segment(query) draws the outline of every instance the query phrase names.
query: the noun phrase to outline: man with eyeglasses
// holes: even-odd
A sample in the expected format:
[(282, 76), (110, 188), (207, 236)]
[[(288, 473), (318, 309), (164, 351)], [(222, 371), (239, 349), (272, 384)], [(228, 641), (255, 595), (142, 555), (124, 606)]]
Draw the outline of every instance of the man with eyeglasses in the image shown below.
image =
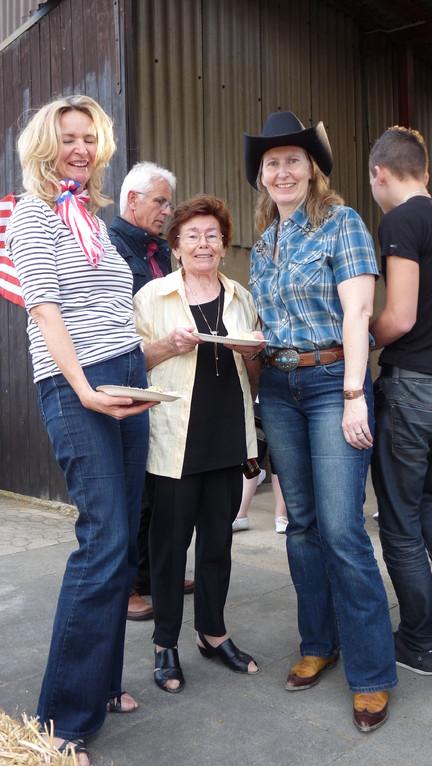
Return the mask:
[(135, 165), (124, 179), (120, 194), (120, 216), (114, 218), (109, 231), (110, 239), (127, 262), (134, 276), (133, 294), (152, 279), (165, 276), (171, 272), (171, 252), (166, 240), (159, 236), (166, 219), (172, 214), (171, 199), (176, 186), (176, 178), (170, 171), (151, 162), (140, 162)]
[[(134, 279), (133, 290), (134, 294), (150, 280), (166, 276), (171, 270), (171, 251), (165, 239), (158, 236), (166, 220), (172, 213), (172, 195), (176, 187), (176, 178), (170, 171), (152, 162), (138, 162), (125, 177), (120, 192), (120, 215), (114, 218), (109, 231), (110, 239), (130, 267)], [(131, 620), (147, 620), (153, 618), (153, 607), (143, 596), (151, 593), (148, 551), (148, 533), (151, 517), (151, 508), (144, 490), (141, 512), (140, 527), (138, 538), (139, 566), (136, 578), (130, 594), (127, 617)], [(193, 591), (194, 583), (190, 580), (185, 580), (185, 594)]]

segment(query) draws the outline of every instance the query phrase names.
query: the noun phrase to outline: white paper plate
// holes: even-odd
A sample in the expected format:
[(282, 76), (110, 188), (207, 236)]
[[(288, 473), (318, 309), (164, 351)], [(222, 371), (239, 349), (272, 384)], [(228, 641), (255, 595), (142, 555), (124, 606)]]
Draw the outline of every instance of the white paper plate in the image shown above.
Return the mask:
[(194, 332), (193, 334), (200, 339), (204, 341), (223, 344), (230, 345), (239, 345), (249, 347), (253, 347), (261, 345), (264, 342), (263, 339), (252, 338), (244, 339), (238, 338), (231, 336), (220, 336), (209, 334)]
[(112, 396), (125, 396), (130, 397), (137, 401), (150, 401), (163, 402), (174, 401), (180, 398), (181, 395), (168, 392), (159, 392), (146, 389), (115, 385), (104, 385), (96, 387), (96, 390), (101, 391)]

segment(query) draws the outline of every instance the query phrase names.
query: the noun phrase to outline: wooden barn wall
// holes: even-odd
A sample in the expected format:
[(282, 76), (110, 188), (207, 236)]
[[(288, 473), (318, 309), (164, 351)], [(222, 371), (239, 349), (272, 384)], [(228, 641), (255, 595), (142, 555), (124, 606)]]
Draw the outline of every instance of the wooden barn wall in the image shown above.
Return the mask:
[[(0, 52), (0, 197), (11, 191), (21, 191), (19, 165), (15, 150), (18, 125), (24, 123), (28, 111), (37, 108), (53, 97), (64, 94), (85, 93), (95, 98), (114, 119), (118, 148), (107, 173), (106, 186), (108, 194), (115, 195), (128, 168), (126, 87), (124, 48), (116, 46), (116, 38), (121, 40), (129, 23), (124, 11), (129, 5), (121, 0), (60, 0), (51, 11)], [(0, 297), (0, 488), (27, 495), (66, 501), (67, 497), (63, 476), (54, 459), (50, 445), (38, 413), (36, 388), (33, 383), (31, 365), (27, 349), (26, 312)], [(104, 215), (108, 221), (113, 217), (114, 209), (112, 205)]]

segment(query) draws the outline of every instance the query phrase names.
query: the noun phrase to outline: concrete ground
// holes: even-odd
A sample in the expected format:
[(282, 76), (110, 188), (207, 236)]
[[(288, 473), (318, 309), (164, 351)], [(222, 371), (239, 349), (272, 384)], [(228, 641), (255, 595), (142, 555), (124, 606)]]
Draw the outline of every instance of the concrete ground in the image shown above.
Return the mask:
[[(266, 483), (257, 490), (250, 512), (251, 530), (234, 534), (232, 575), (226, 610), (227, 628), (236, 643), (254, 656), (263, 670), (255, 677), (233, 674), (219, 662), (203, 659), (196, 650), (193, 623), (193, 596), (186, 596), (183, 627), (178, 647), (187, 686), (179, 696), (162, 693), (153, 682), (152, 622), (128, 622), (123, 687), (137, 698), (141, 707), (131, 715), (108, 715), (105, 725), (90, 742), (93, 766), (225, 766), (371, 766), (431, 766), (432, 679), (399, 668), (399, 685), (391, 692), (389, 721), (373, 734), (358, 733), (352, 722), (352, 696), (346, 685), (342, 662), (324, 677), (317, 687), (299, 694), (285, 692), (284, 685), (289, 666), (298, 659), (299, 640), (296, 623), (296, 597), (287, 567), (284, 536), (274, 533), (271, 484)], [(47, 654), (55, 605), (67, 556), (75, 544), (73, 518), (68, 507), (0, 493), (0, 707), (15, 717), (23, 711), (34, 714)], [(373, 492), (369, 487), (365, 512), (366, 522), (386, 584), (394, 628), (399, 620), (396, 600), (381, 560)], [(188, 576), (193, 576), (193, 552), (188, 560)]]

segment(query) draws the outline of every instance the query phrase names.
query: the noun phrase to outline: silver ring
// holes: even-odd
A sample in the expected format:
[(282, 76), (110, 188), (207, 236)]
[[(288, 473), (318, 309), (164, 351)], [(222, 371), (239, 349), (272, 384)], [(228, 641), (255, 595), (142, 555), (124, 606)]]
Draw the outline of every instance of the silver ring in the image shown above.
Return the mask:
[(355, 432), (356, 435), (359, 435), (363, 433), (362, 429), (360, 432)]

